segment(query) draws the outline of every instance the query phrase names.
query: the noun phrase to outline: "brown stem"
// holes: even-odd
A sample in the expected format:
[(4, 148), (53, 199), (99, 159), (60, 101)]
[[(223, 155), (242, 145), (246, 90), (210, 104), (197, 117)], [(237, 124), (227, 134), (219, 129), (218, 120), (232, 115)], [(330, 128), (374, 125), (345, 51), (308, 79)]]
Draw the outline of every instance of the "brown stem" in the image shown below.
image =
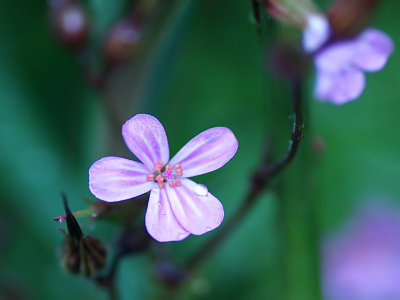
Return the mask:
[(262, 190), (266, 188), (270, 183), (272, 179), (288, 166), (296, 155), (302, 138), (303, 123), (302, 102), (302, 84), (300, 78), (295, 78), (292, 83), (292, 100), (294, 116), (293, 127), (290, 143), (289, 147), (284, 157), (278, 162), (274, 164), (267, 164), (262, 166), (254, 172), (254, 175), (252, 179), (252, 184), (246, 197), (231, 219), (227, 222), (225, 226), (220, 230), (197, 252), (189, 259), (186, 265), (186, 268), (189, 274), (193, 273), (201, 264), (205, 260), (214, 253), (214, 252), (223, 242), (238, 226), (247, 215), (259, 198), (258, 197)]

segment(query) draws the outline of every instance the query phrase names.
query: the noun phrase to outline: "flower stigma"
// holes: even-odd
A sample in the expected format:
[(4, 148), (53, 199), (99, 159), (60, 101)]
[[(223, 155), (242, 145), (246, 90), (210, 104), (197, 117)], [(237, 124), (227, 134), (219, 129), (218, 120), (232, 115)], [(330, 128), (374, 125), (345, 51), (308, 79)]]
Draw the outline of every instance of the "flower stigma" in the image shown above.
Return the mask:
[[(179, 177), (183, 176), (183, 171), (181, 165), (182, 164), (176, 164), (175, 166), (169, 165), (165, 165), (165, 168), (162, 162), (157, 162), (154, 167), (155, 172), (152, 174), (148, 174), (147, 176), (147, 180), (149, 181), (153, 181), (158, 183), (159, 188), (164, 188), (166, 183), (167, 182), (170, 187), (180, 186), (181, 184), (181, 180), (179, 179), (175, 179), (175, 175)], [(175, 168), (175, 173), (174, 171)]]

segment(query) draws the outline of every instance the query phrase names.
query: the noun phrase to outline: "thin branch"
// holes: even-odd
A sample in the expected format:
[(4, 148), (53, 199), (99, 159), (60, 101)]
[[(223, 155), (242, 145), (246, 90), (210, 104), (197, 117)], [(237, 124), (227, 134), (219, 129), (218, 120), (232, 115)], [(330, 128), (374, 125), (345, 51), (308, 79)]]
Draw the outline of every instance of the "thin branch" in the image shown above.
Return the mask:
[(252, 184), (246, 197), (231, 219), (227, 222), (225, 226), (220, 230), (197, 252), (189, 259), (186, 265), (186, 268), (189, 274), (194, 273), (196, 269), (200, 266), (202, 262), (212, 255), (215, 251), (223, 242), (238, 226), (240, 224), (257, 201), (262, 190), (266, 188), (270, 183), (272, 179), (288, 166), (296, 155), (302, 138), (303, 123), (302, 102), (302, 84), (300, 79), (297, 78), (292, 81), (292, 102), (294, 115), (293, 128), (289, 147), (284, 157), (278, 162), (274, 164), (269, 164), (262, 166), (254, 172), (254, 175), (252, 179)]

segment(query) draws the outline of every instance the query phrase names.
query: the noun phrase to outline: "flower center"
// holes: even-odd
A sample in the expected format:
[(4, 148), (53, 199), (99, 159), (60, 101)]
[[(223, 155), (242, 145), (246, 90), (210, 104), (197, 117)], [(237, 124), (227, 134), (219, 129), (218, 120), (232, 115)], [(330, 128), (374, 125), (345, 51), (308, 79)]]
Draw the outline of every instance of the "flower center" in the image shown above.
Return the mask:
[(165, 165), (165, 167), (164, 167), (162, 162), (157, 162), (154, 167), (155, 172), (152, 174), (148, 174), (147, 176), (147, 180), (150, 181), (158, 182), (158, 184), (160, 188), (164, 188), (166, 182), (168, 183), (170, 187), (180, 186), (182, 184), (181, 183), (180, 179), (175, 179), (175, 176), (181, 177), (183, 175), (183, 171), (181, 165), (179, 164), (174, 165), (176, 166), (169, 165)]

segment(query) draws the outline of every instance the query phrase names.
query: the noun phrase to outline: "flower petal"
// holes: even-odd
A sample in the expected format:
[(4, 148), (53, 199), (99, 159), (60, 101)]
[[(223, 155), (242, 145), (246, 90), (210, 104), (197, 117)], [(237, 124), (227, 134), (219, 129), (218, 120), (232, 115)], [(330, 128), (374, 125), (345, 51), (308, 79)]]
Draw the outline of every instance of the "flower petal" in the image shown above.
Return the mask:
[(356, 48), (357, 50), (358, 42), (355, 40), (349, 40), (351, 41), (339, 42), (335, 43), (325, 48), (315, 56), (315, 64), (317, 68), (323, 70), (327, 72), (337, 72), (343, 69), (350, 67), (354, 59)]
[(378, 30), (374, 29), (366, 29), (361, 33), (357, 39), (357, 47), (355, 50), (355, 54), (354, 58), (353, 63), (362, 69), (368, 71), (377, 71), (383, 68), (394, 49), (394, 45), (390, 37), (384, 33)]
[(168, 197), (175, 216), (181, 226), (191, 233), (196, 235), (200, 235), (214, 229), (220, 225), (224, 217), (224, 212), (223, 207), (219, 200), (209, 193), (204, 196), (198, 196), (195, 192), (196, 183), (188, 179), (181, 179), (181, 186), (173, 188), (166, 186)]
[(147, 209), (145, 220), (146, 227), (149, 234), (155, 239), (160, 242), (177, 241), (185, 239), (189, 234), (178, 222), (175, 217), (170, 205), (165, 188), (159, 189), (161, 188), (155, 187), (151, 192)]
[(173, 165), (180, 163), (183, 170), (183, 176), (186, 177), (196, 176), (213, 171), (221, 167), (229, 161), (233, 157), (237, 150), (238, 146), (238, 142), (233, 133), (228, 128), (222, 127), (216, 127), (207, 130), (201, 133), (188, 142), (171, 160), (169, 164)]
[(360, 71), (353, 69), (354, 70), (348, 69), (350, 70), (342, 70), (341, 72), (333, 73), (325, 72), (322, 70), (317, 70), (316, 79), (316, 83), (314, 92), (316, 97), (321, 100), (326, 100), (330, 101), (335, 104), (343, 104), (349, 101), (356, 99), (360, 95), (364, 88), (365, 84), (365, 79), (364, 74)]
[(155, 164), (159, 161), (165, 164), (169, 161), (169, 150), (167, 137), (163, 126), (155, 117), (145, 114), (137, 114), (123, 125), (122, 134), (126, 144), (132, 153), (146, 165), (149, 170), (153, 170)]
[(306, 19), (306, 26), (303, 32), (302, 42), (304, 50), (307, 52), (311, 52), (317, 49), (326, 42), (329, 37), (331, 33), (329, 23), (325, 17), (321, 15), (315, 14), (310, 14)]
[(147, 181), (147, 174), (149, 174), (149, 170), (141, 163), (126, 159), (117, 157), (105, 157), (95, 162), (89, 169), (89, 188), (93, 194), (99, 199), (111, 202), (129, 199), (148, 192), (155, 184), (153, 181)]

